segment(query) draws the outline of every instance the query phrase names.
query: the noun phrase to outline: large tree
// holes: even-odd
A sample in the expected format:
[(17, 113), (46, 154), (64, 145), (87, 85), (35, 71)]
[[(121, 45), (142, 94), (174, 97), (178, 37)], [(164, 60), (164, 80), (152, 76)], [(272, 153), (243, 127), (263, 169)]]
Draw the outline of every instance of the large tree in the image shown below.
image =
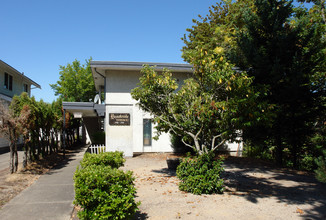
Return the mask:
[(257, 141), (258, 137), (276, 146), (277, 152), (276, 156), (280, 164), (282, 163), (282, 151), (286, 147), (291, 150), (293, 165), (296, 166), (298, 155), (305, 141), (311, 132), (315, 121), (322, 106), (325, 87), (325, 45), (323, 40), (324, 28), (321, 16), (314, 7), (309, 12), (303, 8), (294, 8), (291, 1), (257, 0), (240, 0), (235, 2), (229, 1), (224, 1), (212, 7), (209, 14), (200, 20), (194, 20), (194, 26), (188, 30), (189, 34), (183, 38), (185, 45), (183, 49), (183, 57), (187, 62), (191, 61), (191, 53), (200, 47), (210, 50), (221, 46), (225, 52), (226, 59), (241, 69), (248, 71), (248, 75), (253, 77), (254, 90), (260, 94), (257, 103), (268, 103), (268, 107), (262, 117), (262, 122), (244, 130), (247, 140)]
[(56, 84), (50, 84), (51, 88), (55, 91), (55, 95), (59, 95), (59, 96), (63, 101), (86, 102), (94, 98), (96, 92), (93, 79), (91, 70), (90, 65), (91, 57), (85, 64), (81, 65), (80, 61), (76, 60), (69, 64), (69, 63), (65, 66), (60, 66), (60, 75), (59, 79)]
[(282, 152), (286, 146), (291, 152), (292, 165), (297, 168), (298, 155), (312, 131), (313, 129), (313, 124), (316, 120), (322, 106), (321, 101), (323, 94), (320, 89), (321, 84), (315, 80), (315, 76), (322, 72), (325, 73), (325, 55), (323, 52), (325, 45), (322, 38), (323, 34), (321, 25), (309, 14), (307, 10), (300, 8), (294, 8), (291, 1), (283, 0), (279, 1), (257, 0), (254, 2), (255, 10), (248, 9), (248, 13), (244, 16), (245, 24), (245, 28), (237, 35), (238, 43), (237, 45), (243, 56), (242, 68), (251, 69), (249, 75), (254, 77), (253, 85), (258, 89), (263, 88), (267, 89), (267, 94), (260, 97), (262, 101), (266, 101), (275, 106), (273, 111), (274, 115), (271, 127), (265, 127), (265, 131), (268, 136), (276, 147), (276, 158), (279, 164), (282, 164)]
[(254, 103), (255, 95), (250, 87), (251, 79), (246, 76), (245, 72), (237, 72), (224, 58), (223, 48), (218, 47), (209, 51), (202, 48), (192, 51), (191, 56), (191, 61), (194, 71), (193, 76), (186, 80), (183, 85), (179, 88), (176, 80), (170, 71), (156, 72), (153, 67), (146, 66), (143, 68), (139, 86), (131, 91), (132, 97), (139, 101), (140, 108), (153, 114), (158, 136), (163, 132), (171, 132), (182, 137), (184, 144), (192, 148), (200, 154), (208, 153), (217, 149), (229, 140), (234, 141), (239, 135), (240, 130), (248, 123), (248, 119), (254, 117)]

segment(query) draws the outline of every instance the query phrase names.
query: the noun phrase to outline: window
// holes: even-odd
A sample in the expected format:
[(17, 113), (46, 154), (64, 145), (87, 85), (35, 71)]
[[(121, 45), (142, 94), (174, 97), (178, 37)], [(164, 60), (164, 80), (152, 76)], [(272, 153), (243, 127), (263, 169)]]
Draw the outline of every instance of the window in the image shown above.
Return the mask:
[(29, 93), (29, 88), (27, 84), (23, 84), (23, 91), (27, 93)]
[(12, 91), (13, 77), (7, 73), (5, 73), (4, 86), (4, 88), (9, 90)]
[(143, 119), (143, 145), (146, 146), (151, 146), (152, 144), (152, 126), (151, 119)]

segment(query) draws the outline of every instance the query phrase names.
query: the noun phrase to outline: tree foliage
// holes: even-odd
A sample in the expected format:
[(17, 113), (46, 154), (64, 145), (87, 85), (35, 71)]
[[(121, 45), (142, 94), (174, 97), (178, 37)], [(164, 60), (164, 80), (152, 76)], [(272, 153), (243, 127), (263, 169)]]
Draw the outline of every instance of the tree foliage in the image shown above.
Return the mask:
[(316, 159), (315, 160), (318, 166), (318, 167), (315, 172), (316, 172), (316, 178), (321, 182), (322, 182), (326, 183), (326, 150), (324, 150), (323, 153), (323, 155)]
[[(272, 127), (260, 126), (259, 129), (263, 127), (267, 138), (269, 138), (276, 147), (276, 158), (279, 164), (282, 164), (282, 153), (285, 148), (290, 149), (293, 167), (298, 167), (298, 154), (301, 154), (304, 144), (309, 138), (313, 131), (313, 125), (317, 118), (322, 106), (321, 99), (324, 95), (324, 82), (321, 83), (315, 80), (317, 75), (324, 74), (325, 64), (325, 55), (323, 49), (326, 47), (322, 37), (323, 36), (322, 25), (315, 22), (314, 17), (309, 14), (307, 10), (300, 8), (294, 8), (291, 1), (277, 1), (255, 0), (255, 11), (249, 9), (244, 18), (246, 24), (244, 29), (237, 35), (238, 41), (237, 45), (242, 55), (242, 68), (251, 69), (249, 74), (255, 78), (253, 84), (256, 89), (264, 88), (267, 89), (267, 94), (259, 99), (265, 101), (275, 106), (273, 112)], [(257, 126), (253, 131), (254, 135), (257, 130)], [(255, 138), (253, 134), (250, 138)]]
[(185, 80), (183, 85), (179, 86), (172, 73), (166, 69), (161, 72), (156, 72), (153, 67), (145, 66), (142, 70), (139, 87), (133, 89), (131, 93), (133, 98), (139, 101), (139, 107), (152, 114), (156, 123), (157, 134), (159, 135), (163, 132), (172, 132), (182, 137), (183, 142), (200, 154), (208, 153), (215, 150), (224, 144), (228, 140), (235, 140), (239, 135), (239, 130), (247, 123), (249, 118), (254, 118), (254, 114), (253, 110), (255, 95), (250, 86), (252, 80), (246, 76), (245, 72), (236, 72), (232, 67), (224, 58), (222, 49), (218, 47), (212, 51), (208, 51), (202, 48), (195, 50), (189, 55), (194, 68), (194, 73), (189, 79)]
[(80, 61), (76, 60), (69, 64), (69, 63), (65, 66), (60, 66), (60, 75), (59, 79), (56, 84), (50, 84), (51, 88), (55, 91), (55, 95), (59, 95), (60, 98), (64, 101), (83, 102), (87, 102), (91, 99), (93, 99), (96, 93), (90, 65), (91, 58), (88, 60), (86, 60), (86, 64), (80, 65)]
[(243, 129), (244, 134), (247, 142), (263, 145), (267, 144), (277, 147), (273, 154), (281, 164), (284, 156), (282, 152), (288, 149), (291, 153), (292, 165), (297, 167), (298, 155), (304, 155), (307, 149), (307, 143), (314, 131), (315, 122), (319, 119), (325, 105), (325, 21), (323, 17), (323, 1), (312, 1), (316, 4), (309, 11), (302, 6), (295, 8), (290, 1), (245, 0), (233, 1), (225, 0), (211, 7), (207, 16), (194, 21), (193, 27), (187, 30), (188, 34), (183, 38), (185, 45), (182, 50), (185, 61), (192, 62), (192, 53), (200, 48), (212, 51), (217, 48), (225, 53), (225, 59), (247, 73), (253, 80), (252, 85), (258, 96), (256, 101), (258, 105), (265, 105), (259, 117), (259, 123), (252, 123)]
[[(11, 158), (10, 163), (11, 172), (16, 172), (18, 163), (17, 146), (18, 138), (23, 137), (23, 144), (24, 152), (23, 167), (26, 167), (29, 162), (37, 161), (40, 159), (44, 159), (47, 155), (58, 152), (62, 145), (60, 137), (62, 132), (63, 111), (62, 110), (62, 100), (58, 99), (51, 104), (46, 103), (42, 100), (36, 101), (34, 97), (29, 97), (27, 93), (23, 93), (19, 96), (14, 96), (10, 105), (2, 103), (0, 105), (0, 113), (1, 117), (0, 130), (0, 135), (8, 139), (10, 143)], [(65, 114), (66, 125), (67, 141), (66, 146), (71, 146), (74, 144), (75, 136), (75, 131), (76, 127), (73, 119), (71, 119), (69, 113)]]
[(18, 166), (18, 162), (17, 143), (19, 136), (25, 132), (24, 124), (27, 120), (30, 114), (30, 112), (27, 106), (24, 106), (24, 107), (21, 112), (20, 117), (15, 117), (14, 113), (8, 108), (8, 104), (1, 101), (0, 106), (0, 116), (1, 114), (0, 123), (0, 135), (9, 141), (10, 153), (10, 172), (13, 173), (17, 171)]

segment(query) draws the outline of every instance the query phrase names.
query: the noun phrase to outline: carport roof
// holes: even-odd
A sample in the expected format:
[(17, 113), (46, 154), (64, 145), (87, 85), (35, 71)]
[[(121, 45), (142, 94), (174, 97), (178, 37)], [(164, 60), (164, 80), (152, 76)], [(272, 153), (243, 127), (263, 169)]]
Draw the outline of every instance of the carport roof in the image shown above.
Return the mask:
[(73, 114), (74, 114), (74, 116), (78, 118), (83, 117), (89, 117), (104, 116), (105, 112), (105, 105), (100, 104), (96, 104), (92, 102), (62, 102), (63, 109), (64, 109)]

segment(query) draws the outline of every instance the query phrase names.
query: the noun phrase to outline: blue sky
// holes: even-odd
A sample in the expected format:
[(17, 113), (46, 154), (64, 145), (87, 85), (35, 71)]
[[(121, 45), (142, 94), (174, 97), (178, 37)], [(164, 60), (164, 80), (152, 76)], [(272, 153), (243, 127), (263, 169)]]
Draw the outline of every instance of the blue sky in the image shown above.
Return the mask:
[(180, 38), (186, 33), (186, 28), (191, 27), (193, 18), (197, 18), (198, 14), (206, 15), (211, 5), (216, 3), (212, 0), (168, 0), (162, 1), (136, 0), (94, 0), (90, 1), (78, 0), (11, 0), (1, 2), (0, 25), (0, 59), (12, 66), (41, 85), (42, 89), (33, 89), (32, 93), (36, 98), (51, 102), (56, 99), (53, 91), (49, 85), (55, 83), (59, 78), (59, 65), (65, 65), (72, 62), (76, 59), (82, 62), (91, 57), (95, 60), (130, 61), (167, 62), (183, 63), (180, 50), (184, 44)]
[(192, 20), (200, 15), (207, 15), (209, 7), (217, 1), (209, 0), (167, 0), (163, 1), (147, 0), (94, 0), (90, 1), (80, 0), (12, 0), (1, 2), (0, 25), (0, 59), (12, 66), (41, 85), (42, 89), (31, 90), (37, 100), (42, 99), (47, 102), (51, 102), (56, 99), (54, 92), (49, 85), (55, 83), (59, 78), (59, 66), (72, 62), (76, 59), (82, 62), (91, 57), (95, 60), (164, 62), (183, 63), (180, 50), (183, 45), (181, 38), (186, 33), (186, 29), (192, 26)]

